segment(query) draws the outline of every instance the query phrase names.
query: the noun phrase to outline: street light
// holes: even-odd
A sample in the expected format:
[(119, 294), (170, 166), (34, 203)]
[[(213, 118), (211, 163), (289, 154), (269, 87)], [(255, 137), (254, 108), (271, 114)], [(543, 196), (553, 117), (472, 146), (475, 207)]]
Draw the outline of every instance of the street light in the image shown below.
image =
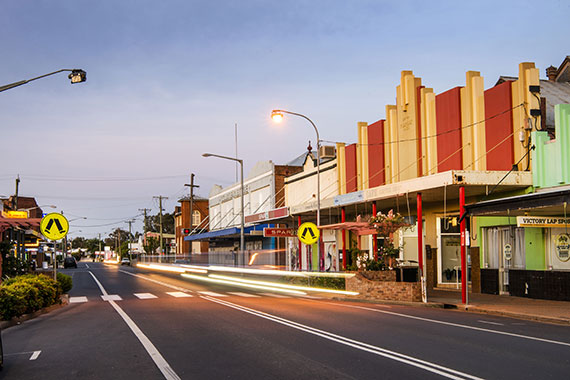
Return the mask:
[(241, 159), (225, 156), (214, 154), (209, 153), (205, 153), (201, 155), (204, 157), (215, 157), (228, 160), (234, 161), (240, 163), (241, 173), (241, 213), (241, 220), (240, 243), (240, 249), (243, 255), (244, 249), (244, 226), (245, 222), (244, 211), (244, 193), (243, 170), (243, 160)]
[(283, 120), (283, 114), (288, 114), (298, 116), (303, 118), (310, 122), (314, 129), (316, 133), (317, 141), (317, 226), (320, 226), (320, 141), (318, 129), (311, 119), (304, 115), (297, 113), (284, 110), (277, 110), (272, 110), (271, 116), (274, 121), (278, 123)]
[(29, 79), (20, 81), (6, 85), (0, 87), (0, 92), (1, 92), (23, 85), (35, 80), (39, 79), (59, 73), (64, 72), (71, 72), (67, 77), (71, 80), (71, 84), (81, 83), (86, 81), (86, 72), (81, 69), (63, 69), (56, 71), (36, 77)]

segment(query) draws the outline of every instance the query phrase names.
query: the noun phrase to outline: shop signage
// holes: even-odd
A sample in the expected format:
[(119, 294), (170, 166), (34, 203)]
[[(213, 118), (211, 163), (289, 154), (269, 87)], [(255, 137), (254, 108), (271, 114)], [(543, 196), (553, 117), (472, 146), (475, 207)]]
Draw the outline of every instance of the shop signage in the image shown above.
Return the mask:
[(290, 228), (264, 228), (263, 231), (263, 236), (266, 237), (293, 237), (297, 236), (294, 229)]
[(28, 218), (28, 212), (26, 211), (2, 211), (2, 216), (6, 218), (20, 218), (18, 219)]
[(562, 227), (570, 223), (570, 218), (558, 217), (549, 217), (527, 216), (517, 216), (517, 226), (520, 227)]
[(362, 202), (364, 198), (363, 193), (362, 191), (356, 191), (358, 192), (354, 192), (346, 194), (339, 195), (334, 197), (334, 205), (336, 206), (340, 206)]
[(282, 207), (280, 208), (260, 213), (245, 216), (245, 223), (255, 223), (289, 216), (289, 211), (288, 207)]
[(503, 252), (505, 260), (511, 260), (512, 258), (512, 245), (507, 243), (504, 246)]
[(555, 242), (556, 248), (556, 253), (559, 259), (560, 260), (564, 262), (568, 261), (570, 258), (570, 236), (567, 234), (562, 234), (558, 235)]

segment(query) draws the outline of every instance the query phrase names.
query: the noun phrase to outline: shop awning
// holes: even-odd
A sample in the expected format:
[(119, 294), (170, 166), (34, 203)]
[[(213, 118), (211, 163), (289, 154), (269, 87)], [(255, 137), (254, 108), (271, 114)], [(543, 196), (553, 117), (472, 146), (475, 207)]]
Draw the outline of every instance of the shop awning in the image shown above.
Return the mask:
[(8, 218), (0, 217), (0, 231), (3, 231), (9, 228), (15, 228), (26, 229), (39, 228), (41, 220), (40, 218)]
[[(241, 227), (233, 227), (225, 229), (206, 232), (204, 233), (186, 236), (183, 240), (188, 241), (202, 240), (219, 237), (231, 237), (240, 235)], [(262, 234), (263, 232), (263, 228), (267, 228), (273, 226), (272, 224), (259, 224), (261, 225), (248, 226), (244, 228), (244, 235), (254, 235), (256, 231)]]
[(327, 225), (323, 225), (318, 227), (319, 229), (330, 230), (348, 230), (353, 232), (360, 236), (361, 235), (373, 235), (378, 233), (375, 228), (371, 227), (369, 223), (363, 222), (345, 222), (343, 223), (339, 223)]
[(567, 208), (567, 212), (570, 212), (570, 187), (566, 186), (561, 186), (563, 187), (545, 190), (540, 190), (534, 193), (479, 202), (465, 206), (465, 215), (502, 215), (519, 216), (523, 215), (531, 210), (533, 214), (540, 215), (562, 215), (564, 212), (564, 204)]

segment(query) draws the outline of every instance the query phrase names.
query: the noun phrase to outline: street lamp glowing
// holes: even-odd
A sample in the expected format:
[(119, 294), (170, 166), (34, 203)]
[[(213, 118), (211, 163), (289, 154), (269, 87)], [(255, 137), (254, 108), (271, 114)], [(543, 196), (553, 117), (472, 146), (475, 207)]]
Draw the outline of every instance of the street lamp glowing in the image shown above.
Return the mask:
[(277, 110), (273, 110), (271, 114), (271, 116), (274, 122), (279, 123), (283, 120), (283, 113)]

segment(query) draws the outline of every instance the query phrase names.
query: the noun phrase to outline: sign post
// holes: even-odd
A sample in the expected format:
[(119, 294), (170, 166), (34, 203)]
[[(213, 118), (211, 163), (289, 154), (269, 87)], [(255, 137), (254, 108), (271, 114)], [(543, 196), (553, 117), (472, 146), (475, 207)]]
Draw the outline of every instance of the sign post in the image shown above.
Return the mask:
[(52, 241), (54, 244), (54, 254), (53, 258), (54, 278), (57, 282), (57, 264), (56, 241), (61, 239), (65, 237), (68, 233), (69, 229), (69, 223), (65, 216), (61, 214), (57, 213), (50, 213), (42, 218), (40, 225), (40, 231), (45, 238)]

